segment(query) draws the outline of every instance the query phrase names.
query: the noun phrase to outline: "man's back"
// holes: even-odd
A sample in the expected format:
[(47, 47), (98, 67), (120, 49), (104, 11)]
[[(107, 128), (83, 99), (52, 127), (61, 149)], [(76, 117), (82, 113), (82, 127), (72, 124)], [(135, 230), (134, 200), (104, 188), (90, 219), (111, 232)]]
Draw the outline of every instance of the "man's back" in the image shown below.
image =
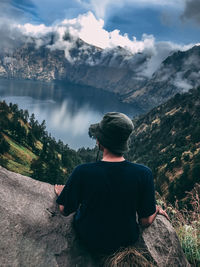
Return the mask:
[(153, 180), (151, 172), (148, 168), (142, 165), (131, 163), (125, 160), (120, 162), (113, 162), (101, 161), (94, 163), (79, 165), (74, 171), (57, 201), (60, 204), (65, 206), (64, 210), (67, 215), (76, 210), (75, 221), (75, 227), (80, 237), (87, 246), (91, 249), (101, 251), (112, 251), (122, 246), (126, 246), (133, 243), (137, 240), (139, 232), (136, 220), (136, 210), (138, 213), (139, 217), (147, 217), (155, 212), (155, 202)]

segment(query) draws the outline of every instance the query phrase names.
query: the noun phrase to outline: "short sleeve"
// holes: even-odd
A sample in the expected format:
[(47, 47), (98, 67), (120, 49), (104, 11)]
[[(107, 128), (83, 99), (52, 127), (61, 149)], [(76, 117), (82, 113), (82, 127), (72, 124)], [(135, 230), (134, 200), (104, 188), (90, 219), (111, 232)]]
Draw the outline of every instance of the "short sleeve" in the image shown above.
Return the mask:
[(138, 204), (137, 211), (139, 218), (146, 218), (150, 216), (156, 212), (156, 207), (155, 194), (154, 183), (152, 173), (150, 169), (146, 168), (145, 172), (144, 173), (142, 178), (141, 176), (141, 181), (140, 186)]
[(59, 196), (56, 201), (59, 205), (63, 205), (65, 214), (68, 215), (77, 210), (80, 204), (81, 198), (81, 178), (79, 168), (77, 167), (73, 172), (69, 178), (64, 188)]

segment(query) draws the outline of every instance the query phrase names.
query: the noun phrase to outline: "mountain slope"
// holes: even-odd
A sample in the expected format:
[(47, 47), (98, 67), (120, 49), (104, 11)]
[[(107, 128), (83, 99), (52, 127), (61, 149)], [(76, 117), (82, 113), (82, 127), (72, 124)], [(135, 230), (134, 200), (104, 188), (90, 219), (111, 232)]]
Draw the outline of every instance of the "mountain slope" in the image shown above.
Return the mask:
[(134, 120), (135, 127), (133, 137), (132, 135), (130, 150), (127, 156), (130, 160), (145, 164), (150, 167), (153, 171), (155, 179), (156, 188), (160, 193), (171, 201), (175, 201), (175, 197), (181, 199), (185, 197), (185, 191), (189, 191), (193, 189), (194, 184), (200, 182), (200, 123), (199, 119), (200, 115), (200, 88), (181, 95), (182, 94), (177, 94), (167, 102), (152, 110), (147, 114), (140, 117)]
[[(33, 114), (29, 117), (28, 110), (19, 110), (17, 105), (10, 103), (9, 106), (4, 102), (0, 102), (0, 164), (12, 171), (27, 175), (39, 180), (55, 184), (56, 183), (65, 183), (67, 177), (75, 166), (81, 163), (81, 159), (77, 153), (77, 152), (71, 149), (60, 140), (58, 142), (47, 133), (45, 129), (45, 120), (40, 125)], [(87, 154), (86, 151), (82, 150), (82, 154)]]
[(185, 92), (200, 85), (200, 46), (196, 46), (184, 52), (179, 51), (172, 54), (165, 59), (152, 76), (147, 76), (146, 72), (153, 56), (145, 52), (133, 54), (129, 51), (120, 47), (115, 47), (111, 49), (103, 49), (90, 45), (79, 39), (74, 40), (71, 36), (64, 36), (60, 46), (55, 44), (51, 40), (42, 45), (38, 44), (37, 40), (33, 39), (29, 40), (12, 52), (6, 53), (1, 52), (0, 57), (0, 78), (13, 79), (26, 79), (47, 81), (58, 80), (67, 80), (76, 84), (88, 85), (97, 88), (117, 93), (122, 101), (139, 105), (143, 109), (148, 110), (164, 102), (177, 93)]
[(129, 97), (125, 100), (128, 102), (139, 102), (143, 106), (147, 106), (152, 107), (162, 103), (177, 93), (181, 93), (186, 92), (190, 89), (200, 86), (200, 46), (194, 46), (194, 47), (184, 52), (179, 51), (174, 53), (170, 56), (165, 59), (157, 71), (153, 75), (151, 79), (137, 92), (133, 92), (133, 94), (129, 94)]

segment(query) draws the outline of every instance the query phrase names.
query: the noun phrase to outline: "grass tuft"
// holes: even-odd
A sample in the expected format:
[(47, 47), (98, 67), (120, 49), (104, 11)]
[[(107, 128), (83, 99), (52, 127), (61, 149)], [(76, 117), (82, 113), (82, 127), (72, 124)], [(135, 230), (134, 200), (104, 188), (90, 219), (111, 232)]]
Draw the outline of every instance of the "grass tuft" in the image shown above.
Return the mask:
[[(200, 184), (195, 184), (194, 188), (191, 192), (187, 192), (187, 197), (186, 195), (185, 201), (187, 202), (187, 206), (184, 208), (180, 208), (183, 204), (176, 201), (175, 206), (170, 205), (166, 205), (164, 201), (160, 200), (158, 201), (160, 205), (164, 206), (170, 216), (171, 222), (175, 229), (180, 241), (183, 250), (188, 260), (192, 266), (199, 267), (200, 265)], [(187, 208), (190, 207), (190, 209)]]
[(142, 252), (140, 252), (136, 249), (133, 247), (129, 247), (125, 248), (122, 248), (124, 249), (118, 251), (112, 255), (107, 258), (104, 263), (104, 267), (136, 267), (134, 266), (141, 267), (154, 267), (154, 265), (146, 259)]

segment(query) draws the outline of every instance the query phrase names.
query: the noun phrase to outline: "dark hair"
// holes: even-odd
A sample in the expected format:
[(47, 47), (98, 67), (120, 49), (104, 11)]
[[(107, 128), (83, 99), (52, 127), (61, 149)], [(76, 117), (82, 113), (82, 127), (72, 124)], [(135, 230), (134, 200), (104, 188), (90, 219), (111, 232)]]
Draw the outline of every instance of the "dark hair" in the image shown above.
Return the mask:
[[(120, 153), (116, 152), (115, 152), (111, 150), (110, 149), (105, 147), (99, 143), (99, 147), (100, 151), (102, 147), (102, 150), (104, 148), (108, 149), (108, 151), (114, 155), (119, 156), (123, 156), (123, 153), (119, 152)], [(97, 140), (98, 140), (98, 139), (97, 138)]]
[(112, 151), (108, 149), (113, 155), (119, 156), (123, 156), (123, 153), (119, 153), (113, 152)]

